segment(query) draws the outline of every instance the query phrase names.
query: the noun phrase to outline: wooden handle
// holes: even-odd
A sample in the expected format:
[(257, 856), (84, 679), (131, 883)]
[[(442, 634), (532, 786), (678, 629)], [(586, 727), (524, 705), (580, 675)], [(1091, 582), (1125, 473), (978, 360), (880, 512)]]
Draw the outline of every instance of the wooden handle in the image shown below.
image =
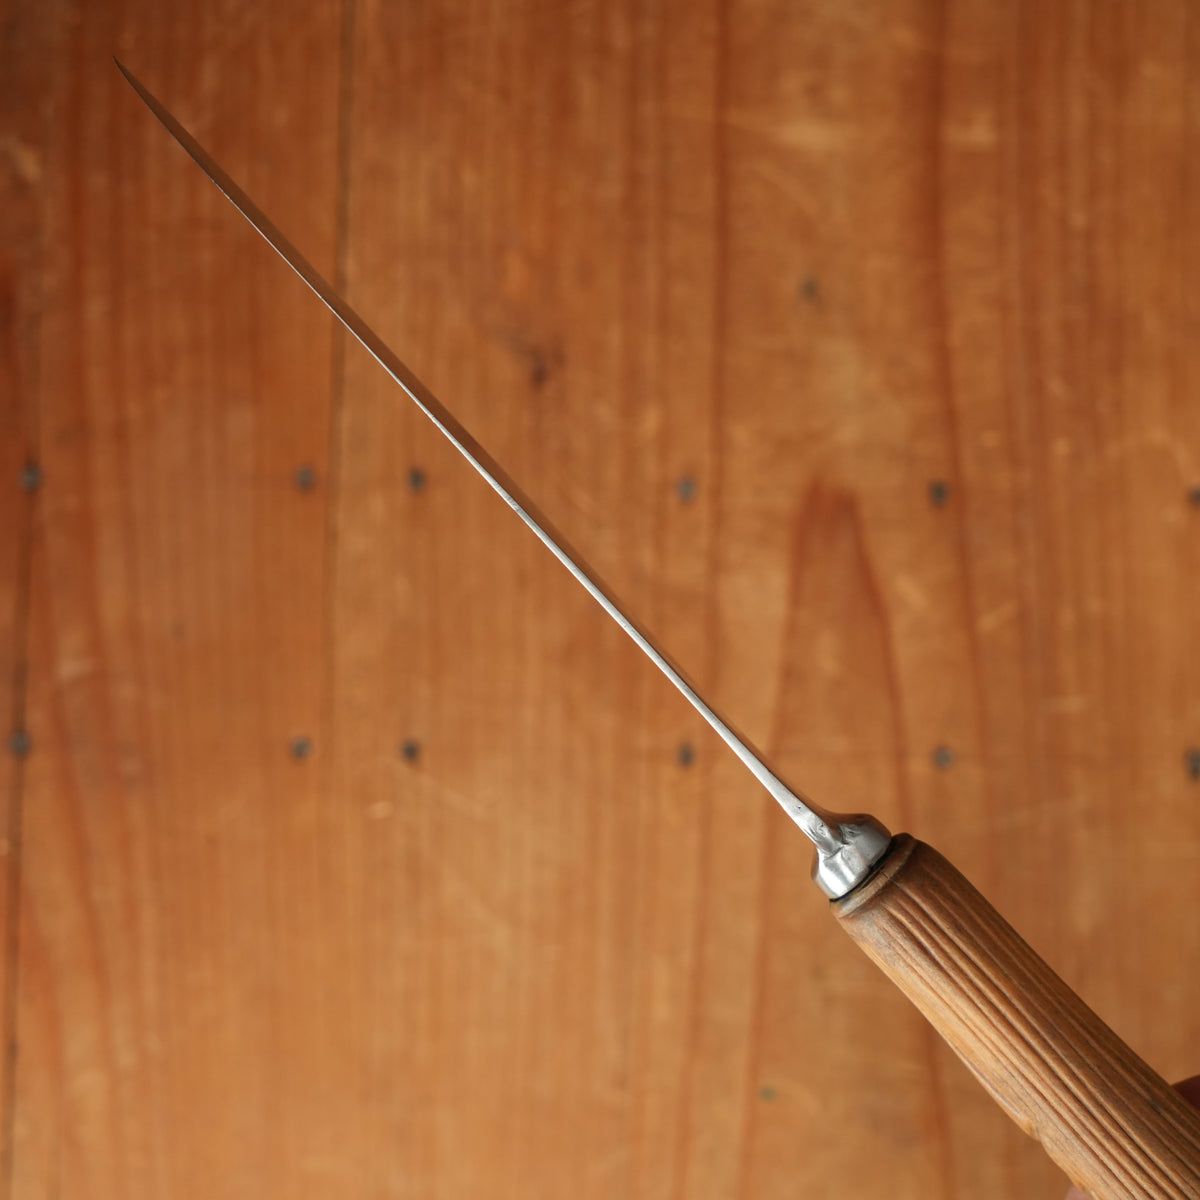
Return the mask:
[(1079, 1188), (1099, 1200), (1196, 1200), (1200, 1195), (1200, 1113), (1144, 1063), (1072, 992), (951, 864), (928, 845), (902, 834), (896, 838), (875, 875), (832, 906), (848, 933), (909, 997), (1015, 1121), (1037, 1139)]

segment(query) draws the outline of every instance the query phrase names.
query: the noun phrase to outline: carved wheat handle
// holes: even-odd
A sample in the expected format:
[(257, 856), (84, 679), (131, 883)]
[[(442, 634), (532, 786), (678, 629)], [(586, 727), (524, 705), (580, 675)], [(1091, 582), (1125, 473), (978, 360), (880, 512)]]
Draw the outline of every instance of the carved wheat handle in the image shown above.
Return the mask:
[(1128, 1048), (1038, 956), (951, 864), (929, 846), (900, 834), (874, 876), (832, 907), (847, 931), (926, 1016), (1012, 1118), (1038, 1141), (1078, 1186), (1098, 1200), (1197, 1200), (1200, 1196), (1200, 1114)]

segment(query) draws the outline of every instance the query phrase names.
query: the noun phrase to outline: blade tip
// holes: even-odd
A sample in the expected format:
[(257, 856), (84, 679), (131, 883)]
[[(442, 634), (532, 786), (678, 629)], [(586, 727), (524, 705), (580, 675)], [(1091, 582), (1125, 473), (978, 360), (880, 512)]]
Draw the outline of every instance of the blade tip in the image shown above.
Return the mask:
[(113, 57), (113, 62), (133, 89), (141, 96), (145, 97), (146, 91), (140, 81), (126, 65), (114, 54)]

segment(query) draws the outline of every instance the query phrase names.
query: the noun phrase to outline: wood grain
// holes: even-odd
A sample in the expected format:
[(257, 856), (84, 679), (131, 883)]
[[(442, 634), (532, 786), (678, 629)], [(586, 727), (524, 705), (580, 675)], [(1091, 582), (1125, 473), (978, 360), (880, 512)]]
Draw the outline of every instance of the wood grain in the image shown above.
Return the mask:
[[(853, 1161), (860, 1196), (1059, 1196), (1063, 1176), (993, 1103), (912, 1006), (840, 934), (808, 880), (808, 847), (569, 580), (350, 346), (142, 110), (110, 61), (127, 61), (524, 485), (720, 705), (822, 804), (871, 811), (938, 844), (1097, 1014), (1167, 1079), (1197, 1071), (1200, 796), (1185, 757), (1200, 741), (1200, 504), (1200, 405), (1195, 14), (1188, 3), (877, 2), (456, 0), (452, 3), (4, 0), (5, 105), (5, 247), (22, 315), (9, 342), (36, 382), (37, 422), (4, 398), (4, 464), (37, 455), (44, 489), (0, 499), (5, 556), (30, 578), (23, 846), (8, 971), (17, 1057), (2, 1122), (13, 1153), (0, 1198), (629, 1196), (649, 1198), (824, 1195)], [(1039, 831), (1066, 821), (1074, 835), (1051, 854)]]
[(848, 934), (924, 1014), (1008, 1114), (1095, 1200), (1183, 1200), (1200, 1193), (1200, 1113), (1149, 1067), (1087, 1007), (950, 863), (926, 844), (900, 834), (869, 880), (832, 906)]
[(43, 116), (28, 100), (45, 88), (47, 33), (32, 13), (10, 13), (0, 48), (0, 126), (5, 132), (0, 160), (0, 737), (5, 758), (0, 774), (0, 994), (0, 1189), (6, 1190), (13, 1171), (12, 1114), (17, 1072), (16, 997), (24, 806), (24, 768), (29, 746), (26, 706), (32, 529), (40, 478), (36, 471), (38, 397), (37, 334), (43, 259), (40, 214), (45, 177), (38, 151)]
[[(143, 107), (111, 64), (114, 50), (151, 62), (179, 90), (181, 112), (204, 137), (225, 144), (227, 161), (267, 202), (298, 196), (291, 225), (326, 267), (335, 256), (337, 63), (316, 53), (339, 33), (339, 14), (317, 4), (264, 41), (269, 12), (193, 7), (182, 22), (150, 4), (134, 12), (90, 5), (45, 14), (57, 37), (40, 154), (48, 180), (41, 213), (46, 254), (39, 339), (41, 498), (32, 559), (29, 721), (36, 751), (27, 764), (16, 1026), (19, 1051), (12, 1129), (12, 1196), (295, 1193), (337, 1125), (315, 1100), (337, 1040), (322, 1036), (323, 996), (298, 982), (320, 977), (337, 943), (310, 933), (319, 922), (316, 758), (294, 760), (289, 745), (299, 735), (322, 747), (326, 514), (317, 497), (294, 486), (294, 471), (308, 461), (326, 486), (333, 339), (326, 319), (280, 285), (286, 270), (250, 255), (255, 236), (221, 220), (222, 198), (199, 188), (142, 120)], [(246, 104), (266, 113), (276, 139), (305, 146), (304, 154), (266, 153), (241, 137)], [(291, 52), (312, 66), (283, 109), (275, 105), (272, 67)], [(195, 306), (196, 287), (214, 302)]]

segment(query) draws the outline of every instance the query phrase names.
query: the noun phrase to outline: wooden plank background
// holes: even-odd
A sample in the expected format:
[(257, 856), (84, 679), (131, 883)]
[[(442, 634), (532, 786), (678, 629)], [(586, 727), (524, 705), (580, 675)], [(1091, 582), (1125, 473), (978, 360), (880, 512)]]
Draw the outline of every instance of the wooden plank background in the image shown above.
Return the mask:
[(1057, 1197), (1065, 1183), (836, 927), (808, 880), (809, 848), (680, 701), (332, 323), (155, 124), (111, 64), (114, 52), (138, 72), (511, 470), (723, 708), (822, 804), (867, 811), (938, 844), (1138, 1052), (1173, 1079), (1200, 1070), (1200, 287), (1200, 13), (1189, 3), (958, 0), (270, 1), (4, 0), (0, 7), (0, 528), (0, 712), (13, 739), (0, 777), (3, 1071), (0, 1195), (8, 1200), (269, 1197)]

